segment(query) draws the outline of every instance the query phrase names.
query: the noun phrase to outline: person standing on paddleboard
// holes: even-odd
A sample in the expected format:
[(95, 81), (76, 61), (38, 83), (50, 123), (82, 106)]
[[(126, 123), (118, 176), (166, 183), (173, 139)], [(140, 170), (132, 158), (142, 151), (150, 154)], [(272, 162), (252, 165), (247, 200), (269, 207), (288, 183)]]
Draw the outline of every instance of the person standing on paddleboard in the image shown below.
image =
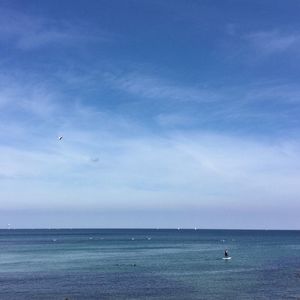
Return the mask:
[(226, 257), (230, 256), (228, 254), (228, 250), (226, 249), (224, 253), (224, 256)]

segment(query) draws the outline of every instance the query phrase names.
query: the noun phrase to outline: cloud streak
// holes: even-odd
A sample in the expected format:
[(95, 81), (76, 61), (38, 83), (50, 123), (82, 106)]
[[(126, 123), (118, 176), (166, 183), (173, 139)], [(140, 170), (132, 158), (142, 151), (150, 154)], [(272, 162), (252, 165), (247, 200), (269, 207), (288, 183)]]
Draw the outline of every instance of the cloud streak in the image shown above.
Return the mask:
[(254, 47), (262, 53), (266, 55), (281, 53), (291, 50), (295, 50), (295, 51), (299, 48), (300, 44), (300, 33), (293, 33), (289, 32), (285, 33), (277, 30), (273, 30), (271, 31), (260, 31), (252, 33), (246, 35), (246, 40)]
[[(254, 199), (271, 205), (273, 200), (281, 204), (287, 197), (292, 204), (300, 191), (297, 184), (300, 174), (300, 166), (297, 158), (299, 154), (299, 145), (292, 139), (284, 138), (270, 141), (253, 139), (246, 136), (240, 137), (231, 132), (219, 133), (209, 130), (180, 130), (178, 125), (188, 120), (189, 116), (181, 113), (157, 116), (162, 126), (176, 126), (160, 133), (151, 133), (142, 121), (132, 120), (128, 116), (87, 106), (79, 102), (72, 102), (66, 111), (60, 100), (59, 88), (54, 95), (50, 88), (35, 81), (20, 85), (16, 79), (12, 85), (10, 78), (1, 81), (6, 88), (1, 94), (2, 108), (6, 112), (30, 112), (30, 118), (14, 118), (14, 123), (1, 121), (1, 140), (6, 142), (0, 146), (0, 160), (2, 184), (1, 199), (8, 199), (7, 208), (25, 207), (28, 200), (33, 206), (44, 207), (90, 207), (111, 209), (115, 206), (122, 207), (168, 207), (224, 205), (232, 204), (239, 205), (240, 201), (252, 202), (254, 207), (259, 204)], [(255, 94), (248, 94), (245, 102), (265, 101), (279, 94), (280, 86), (274, 89), (262, 87), (252, 89)], [(151, 89), (159, 80), (150, 80), (144, 90)], [(41, 121), (37, 128), (34, 122), (28, 122), (33, 115)], [(293, 97), (281, 100), (290, 103), (297, 95), (292, 93)], [(149, 96), (141, 91), (142, 84), (137, 90), (144, 98)], [(282, 91), (282, 99), (286, 93), (288, 86), (283, 86)], [(58, 134), (65, 135), (61, 143), (57, 139)], [(189, 88), (183, 93), (184, 85), (179, 90), (183, 94), (188, 93)], [(31, 186), (30, 194), (25, 192), (27, 186)], [(168, 86), (169, 90), (164, 92), (169, 95), (172, 88)], [(93, 157), (97, 157), (97, 163), (91, 161)], [(156, 97), (154, 91), (150, 97)]]
[(1, 17), (0, 24), (0, 41), (7, 43), (8, 42), (12, 43), (17, 48), (24, 51), (37, 49), (42, 47), (51, 46), (69, 46), (74, 44), (78, 47), (85, 43), (93, 41), (101, 41), (103, 42), (112, 40), (112, 36), (103, 31), (99, 31), (95, 34), (87, 29), (84, 24), (77, 23), (77, 24), (66, 21), (51, 19), (39, 16), (28, 15), (20, 11), (4, 8), (0, 8)]
[(172, 127), (176, 126), (183, 127), (193, 127), (201, 125), (212, 125), (215, 129), (215, 125), (221, 123), (225, 130), (230, 124), (239, 124), (239, 129), (245, 129), (258, 120), (265, 122), (266, 129), (276, 131), (279, 125), (278, 120), (280, 120), (284, 123), (283, 127), (288, 128), (290, 124), (297, 123), (299, 107), (300, 91), (297, 84), (292, 82), (279, 81), (265, 81), (236, 85), (219, 86), (209, 85), (205, 87), (197, 87), (197, 85), (186, 85), (177, 80), (171, 80), (161, 75), (154, 74), (150, 75), (138, 70), (134, 72), (124, 73), (118, 76), (111, 74), (105, 75), (104, 80), (109, 84), (112, 89), (118, 90), (135, 98), (125, 104), (134, 108), (150, 107), (149, 111), (155, 114), (154, 119), (161, 127)]
[(189, 102), (204, 103), (213, 102), (219, 99), (219, 95), (216, 94), (212, 91), (204, 88), (200, 88), (189, 86), (182, 86), (162, 78), (155, 76), (151, 76), (138, 72), (131, 72), (133, 73), (122, 74), (121, 76), (117, 76), (112, 74), (107, 74), (106, 79), (112, 86), (116, 88), (126, 92), (143, 98), (156, 99), (168, 101), (172, 100), (176, 101), (185, 102)]
[[(222, 136), (214, 136), (210, 134), (200, 134), (185, 136), (170, 136), (166, 139), (143, 137), (133, 139), (127, 138), (120, 139), (112, 137), (113, 147), (103, 141), (102, 146), (98, 153), (100, 158), (96, 166), (88, 161), (88, 147), (81, 147), (77, 144), (66, 144), (59, 151), (49, 148), (47, 153), (39, 151), (28, 152), (5, 148), (1, 148), (1, 174), (6, 177), (1, 199), (10, 194), (10, 200), (6, 207), (25, 206), (29, 196), (24, 189), (23, 183), (33, 187), (39, 182), (37, 190), (29, 190), (33, 198), (44, 190), (42, 198), (35, 204), (40, 207), (64, 207), (69, 205), (78, 207), (112, 208), (116, 205), (120, 207), (177, 207), (194, 206), (198, 207), (216, 205), (241, 205), (241, 201), (253, 200), (252, 204), (254, 208), (261, 203), (272, 205), (272, 202), (283, 203), (288, 196), (290, 203), (297, 200), (299, 189), (297, 184), (300, 178), (299, 165), (295, 160), (298, 155), (298, 145), (282, 144), (271, 145)], [(24, 197), (19, 198), (14, 189), (4, 194), (11, 185), (24, 192)]]

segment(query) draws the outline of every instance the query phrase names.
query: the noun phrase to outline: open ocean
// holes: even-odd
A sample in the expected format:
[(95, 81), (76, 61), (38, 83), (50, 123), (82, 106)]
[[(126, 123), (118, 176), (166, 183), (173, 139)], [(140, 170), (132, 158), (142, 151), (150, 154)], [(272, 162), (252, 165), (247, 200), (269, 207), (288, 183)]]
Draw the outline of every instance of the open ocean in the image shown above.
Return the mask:
[[(300, 299), (300, 231), (208, 230), (125, 229), (54, 229), (50, 230), (0, 230), (0, 299), (67, 299), (71, 300), (76, 299)], [(229, 253), (232, 258), (229, 262), (222, 259), (225, 247), (229, 249)]]

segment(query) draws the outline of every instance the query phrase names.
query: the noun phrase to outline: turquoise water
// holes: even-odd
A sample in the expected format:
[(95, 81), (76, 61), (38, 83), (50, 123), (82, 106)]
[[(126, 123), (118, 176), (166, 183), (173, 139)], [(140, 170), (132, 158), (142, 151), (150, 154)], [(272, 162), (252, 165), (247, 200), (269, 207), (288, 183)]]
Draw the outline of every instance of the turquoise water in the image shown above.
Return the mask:
[[(231, 230), (176, 230), (92, 229), (54, 230), (0, 230), (0, 299), (155, 299), (300, 299), (300, 231), (253, 231)], [(226, 247), (233, 259), (229, 261), (221, 260)]]

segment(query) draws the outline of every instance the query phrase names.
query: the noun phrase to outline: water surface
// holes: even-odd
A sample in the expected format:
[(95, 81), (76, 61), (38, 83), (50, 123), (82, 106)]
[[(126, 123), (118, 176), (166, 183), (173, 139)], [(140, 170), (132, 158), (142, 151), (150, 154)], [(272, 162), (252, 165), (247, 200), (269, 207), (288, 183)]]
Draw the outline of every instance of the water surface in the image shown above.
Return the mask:
[[(0, 230), (0, 299), (111, 299), (300, 299), (300, 231), (257, 231), (235, 230), (197, 230), (133, 229), (54, 229), (50, 230)], [(232, 258), (229, 262), (222, 260), (224, 248), (228, 248)]]

